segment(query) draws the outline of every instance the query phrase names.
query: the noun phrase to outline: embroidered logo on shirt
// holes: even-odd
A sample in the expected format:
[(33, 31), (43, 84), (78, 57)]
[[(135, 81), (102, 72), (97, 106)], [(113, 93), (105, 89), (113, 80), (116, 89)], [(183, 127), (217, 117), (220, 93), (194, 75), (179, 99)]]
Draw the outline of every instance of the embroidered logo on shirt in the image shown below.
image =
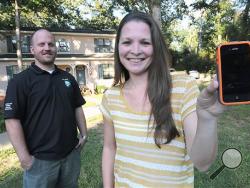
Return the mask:
[(5, 111), (9, 111), (14, 109), (12, 109), (12, 104), (14, 103), (5, 103)]
[(64, 81), (66, 86), (69, 87), (71, 86), (71, 83), (68, 81)]
[(66, 87), (70, 87), (71, 86), (71, 82), (67, 79), (61, 79), (63, 80)]

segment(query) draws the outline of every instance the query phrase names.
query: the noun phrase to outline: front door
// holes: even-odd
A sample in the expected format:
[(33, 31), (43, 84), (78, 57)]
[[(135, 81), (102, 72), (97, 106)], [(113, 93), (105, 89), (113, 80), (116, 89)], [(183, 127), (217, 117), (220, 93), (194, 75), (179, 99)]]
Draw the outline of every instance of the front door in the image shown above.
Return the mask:
[(76, 67), (76, 78), (79, 85), (79, 86), (86, 85), (85, 69), (85, 66), (83, 65), (79, 65), (77, 66)]

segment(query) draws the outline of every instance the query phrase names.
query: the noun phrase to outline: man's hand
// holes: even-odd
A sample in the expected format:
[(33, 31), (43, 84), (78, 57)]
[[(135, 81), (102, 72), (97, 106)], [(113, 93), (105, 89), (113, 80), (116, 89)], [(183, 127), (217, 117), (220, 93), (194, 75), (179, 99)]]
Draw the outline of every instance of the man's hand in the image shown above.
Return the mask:
[(6, 128), (8, 135), (9, 138), (16, 152), (20, 163), (22, 168), (25, 170), (26, 170), (30, 169), (33, 163), (34, 156), (30, 155), (25, 139), (23, 129), (21, 123), (19, 119), (6, 119), (5, 122)]
[(34, 157), (30, 155), (25, 156), (24, 158), (20, 159), (21, 167), (25, 170), (29, 170), (31, 167), (33, 163)]
[(84, 146), (87, 141), (87, 137), (85, 134), (83, 137), (82, 135), (79, 139), (79, 141), (75, 148), (82, 147)]

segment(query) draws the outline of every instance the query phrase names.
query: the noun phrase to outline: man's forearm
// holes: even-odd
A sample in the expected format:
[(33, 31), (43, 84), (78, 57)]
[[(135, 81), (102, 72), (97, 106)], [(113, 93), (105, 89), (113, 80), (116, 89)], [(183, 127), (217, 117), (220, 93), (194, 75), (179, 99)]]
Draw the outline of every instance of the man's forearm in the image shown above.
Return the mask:
[(79, 130), (82, 137), (87, 138), (87, 133), (86, 120), (82, 107), (78, 107), (78, 109), (77, 107), (75, 112), (76, 116), (77, 124)]
[(25, 168), (30, 165), (31, 161), (32, 163), (32, 158), (28, 150), (26, 142), (24, 136), (23, 130), (21, 125), (20, 120), (16, 119), (7, 119), (6, 121), (5, 119), (6, 128), (9, 138), (16, 152), (20, 162), (23, 168)]

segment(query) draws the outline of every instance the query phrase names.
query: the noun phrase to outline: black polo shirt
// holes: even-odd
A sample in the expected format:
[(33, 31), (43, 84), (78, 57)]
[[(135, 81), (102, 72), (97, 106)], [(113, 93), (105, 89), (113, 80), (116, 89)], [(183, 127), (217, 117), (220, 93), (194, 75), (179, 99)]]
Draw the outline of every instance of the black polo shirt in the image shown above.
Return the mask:
[(78, 144), (77, 134), (77, 130), (75, 114), (75, 109), (86, 103), (82, 96), (78, 85), (73, 76), (65, 71), (59, 69), (55, 66), (55, 71), (51, 74), (41, 69), (33, 63), (29, 68), (18, 74), (9, 82), (6, 94), (4, 115), (5, 119), (9, 119), (13, 118), (20, 119), (23, 129), (26, 141), (30, 154), (35, 156), (37, 158), (47, 160), (56, 160), (65, 157)]

